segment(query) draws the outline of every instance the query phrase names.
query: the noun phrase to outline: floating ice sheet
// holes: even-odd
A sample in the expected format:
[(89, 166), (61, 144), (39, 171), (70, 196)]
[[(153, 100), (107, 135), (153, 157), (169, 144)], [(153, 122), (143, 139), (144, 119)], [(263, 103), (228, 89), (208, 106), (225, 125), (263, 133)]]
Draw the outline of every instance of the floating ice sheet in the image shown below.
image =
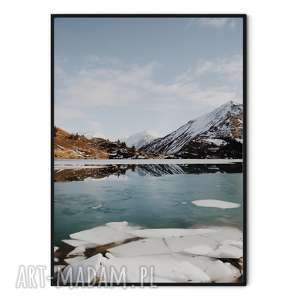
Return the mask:
[(193, 247), (184, 249), (183, 252), (190, 254), (208, 256), (208, 257), (219, 258), (239, 258), (243, 256), (243, 250), (239, 248), (234, 246), (228, 245), (219, 245), (218, 247), (214, 248), (211, 247), (206, 245), (200, 245)]
[(232, 243), (237, 243), (241, 248), (242, 246), (242, 240), (243, 238), (242, 231), (236, 228), (230, 227), (209, 227), (214, 230), (212, 230), (209, 232), (203, 234), (203, 236), (209, 237), (210, 238), (220, 243), (224, 243), (225, 241), (229, 241)]
[(66, 265), (54, 265), (54, 273), (58, 273), (58, 272), (62, 271), (65, 266)]
[(70, 265), (73, 264), (75, 264), (82, 261), (86, 259), (86, 257), (82, 255), (81, 256), (71, 257), (73, 258), (68, 258), (64, 259), (65, 262)]
[(208, 200), (198, 200), (192, 201), (193, 204), (197, 206), (206, 207), (218, 208), (223, 209), (228, 209), (240, 207), (240, 204), (226, 201), (210, 199), (206, 199)]
[(91, 283), (95, 278), (100, 268), (100, 262), (103, 257), (100, 253), (87, 259), (75, 262), (71, 264), (64, 269), (62, 273), (64, 279), (69, 283)]
[(174, 258), (190, 262), (192, 264), (200, 268), (210, 277), (211, 281), (216, 282), (235, 282), (241, 275), (240, 271), (229, 263), (225, 263), (218, 259), (211, 258), (203, 256), (194, 256), (182, 254), (174, 254), (173, 256)]
[(146, 255), (163, 254), (172, 252), (169, 249), (163, 239), (155, 238), (152, 239), (144, 239), (128, 243), (118, 246), (109, 249), (109, 252), (113, 254), (115, 256), (122, 257), (126, 257), (141, 256)]
[[(150, 256), (128, 257), (121, 257), (104, 260), (101, 261), (102, 267), (102, 276), (100, 276), (100, 280), (104, 281), (114, 279), (110, 272), (113, 270), (121, 270), (123, 266), (126, 266), (125, 278), (126, 282), (150, 282), (153, 280), (154, 283), (161, 282), (209, 282), (210, 278), (202, 269), (185, 260), (176, 259), (171, 255), (154, 255)], [(143, 275), (141, 270), (141, 265), (148, 271)], [(152, 274), (150, 270), (153, 270)], [(153, 277), (150, 275), (153, 274)]]
[(204, 234), (209, 233), (213, 231), (213, 229), (205, 229), (207, 228), (201, 229), (185, 229), (171, 228), (167, 228), (165, 229), (146, 229), (134, 230), (130, 230), (129, 233), (134, 235), (138, 237), (147, 238), (160, 238), (173, 237), (177, 237), (191, 235)]
[(83, 256), (85, 251), (86, 251), (86, 247), (84, 246), (79, 246), (77, 247), (70, 252), (69, 252), (67, 256), (74, 256), (72, 255), (76, 256), (74, 255), (79, 256)]
[(79, 240), (73, 239), (66, 239), (61, 241), (71, 246), (75, 247), (84, 246), (86, 248), (92, 248), (97, 246), (97, 244), (88, 242), (86, 241)]
[(121, 230), (116, 229), (110, 226), (101, 226), (82, 231), (75, 233), (69, 235), (73, 239), (77, 239), (92, 243), (99, 245), (103, 245), (115, 242), (120, 242), (130, 238), (135, 237), (134, 236)]
[[(126, 221), (109, 223), (105, 225), (69, 235), (73, 238), (64, 242), (77, 247), (67, 255), (80, 255), (65, 260), (69, 265), (62, 271), (66, 273), (70, 267), (75, 275), (68, 282), (74, 282), (74, 277), (77, 281), (79, 266), (83, 266), (84, 271), (83, 278), (84, 282), (89, 282), (97, 276), (100, 280), (111, 282), (110, 273), (110, 267), (114, 267), (115, 271), (123, 267), (127, 268), (125, 282), (141, 282), (141, 276), (140, 272), (142, 266), (152, 266), (154, 270), (154, 282), (235, 282), (241, 275), (240, 270), (228, 262), (223, 262), (218, 258), (237, 259), (243, 256), (243, 246), (242, 233), (239, 229), (230, 227), (214, 227), (195, 229), (168, 228), (164, 229), (140, 229), (128, 225)], [(109, 248), (104, 257), (100, 254), (87, 259), (83, 256), (86, 245), (99, 245), (122, 241), (139, 236), (141, 240), (127, 241), (120, 245)], [(91, 265), (97, 269), (97, 274), (90, 279), (85, 268)], [(150, 274), (148, 274), (142, 281), (151, 282)]]
[(201, 255), (205, 255), (217, 247), (218, 243), (214, 240), (210, 238), (204, 236), (198, 235), (192, 235), (194, 236), (173, 237), (166, 238), (165, 241), (168, 246), (169, 249), (173, 252), (180, 252), (185, 250), (186, 249), (194, 247), (201, 247), (202, 252)]

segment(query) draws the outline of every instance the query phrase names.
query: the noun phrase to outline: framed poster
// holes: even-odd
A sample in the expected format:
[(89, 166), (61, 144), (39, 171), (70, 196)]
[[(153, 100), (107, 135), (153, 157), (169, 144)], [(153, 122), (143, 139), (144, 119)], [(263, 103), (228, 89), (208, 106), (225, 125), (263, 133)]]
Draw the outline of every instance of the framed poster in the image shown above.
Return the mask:
[(247, 216), (246, 212), (247, 176), (247, 115), (246, 108), (247, 40), (246, 15), (67, 15), (51, 15), (51, 170), (51, 251), (52, 285), (246, 285)]

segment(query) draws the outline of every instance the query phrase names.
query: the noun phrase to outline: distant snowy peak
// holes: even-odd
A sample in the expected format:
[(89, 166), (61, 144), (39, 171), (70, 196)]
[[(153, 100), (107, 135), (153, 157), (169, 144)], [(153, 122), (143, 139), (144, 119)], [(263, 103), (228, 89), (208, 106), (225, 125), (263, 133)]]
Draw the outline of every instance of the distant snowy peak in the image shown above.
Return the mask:
[(242, 138), (242, 122), (243, 108), (242, 104), (239, 104), (232, 101), (229, 101), (210, 112), (195, 119), (191, 120), (165, 137), (154, 140), (143, 148), (146, 151), (154, 153), (174, 154), (180, 150), (185, 145), (195, 138), (224, 138), (228, 137), (237, 138)]
[(155, 136), (147, 131), (142, 131), (130, 136), (130, 137), (125, 140), (127, 146), (130, 147), (135, 146), (136, 149), (138, 149), (144, 146), (145, 146), (158, 137)]

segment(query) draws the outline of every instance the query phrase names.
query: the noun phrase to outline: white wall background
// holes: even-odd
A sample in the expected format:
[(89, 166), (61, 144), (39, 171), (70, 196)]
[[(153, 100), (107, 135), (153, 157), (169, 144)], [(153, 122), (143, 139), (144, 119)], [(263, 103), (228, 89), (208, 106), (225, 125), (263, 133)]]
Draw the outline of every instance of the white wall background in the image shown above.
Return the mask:
[[(1, 1), (0, 33), (1, 121), (0, 171), (1, 181), (1, 237), (1, 264), (0, 270), (1, 293), (24, 299), (56, 299), (60, 297), (78, 299), (93, 297), (128, 299), (150, 299), (154, 297), (188, 299), (192, 297), (211, 299), (252, 299), (256, 297), (295, 298), (299, 291), (299, 223), (300, 215), (299, 180), (299, 100), (300, 78), (299, 74), (300, 34), (298, 1), (236, 1), (232, 0), (222, 1), (211, 0), (207, 1), (178, 0), (166, 1), (97, 1), (55, 1), (7, 1)], [(207, 287), (141, 288), (87, 289), (59, 289), (51, 287), (33, 290), (18, 290), (14, 288), (19, 264), (49, 264), (50, 214), (50, 147), (50, 13), (247, 13), (249, 17), (249, 214), (249, 287)]]

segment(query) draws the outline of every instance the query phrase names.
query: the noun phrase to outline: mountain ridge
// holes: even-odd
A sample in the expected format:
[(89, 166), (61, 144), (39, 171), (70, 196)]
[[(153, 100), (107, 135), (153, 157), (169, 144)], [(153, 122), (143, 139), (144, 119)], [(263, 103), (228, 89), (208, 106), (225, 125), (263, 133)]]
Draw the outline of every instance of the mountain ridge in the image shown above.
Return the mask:
[(137, 133), (122, 141), (118, 141), (114, 142), (104, 138), (86, 137), (85, 135), (73, 134), (57, 127), (54, 128), (54, 158), (77, 159), (91, 158), (102, 159), (143, 158), (192, 158), (196, 159), (203, 158), (242, 158), (243, 138), (243, 105), (232, 101), (229, 101), (209, 112), (187, 122), (175, 130), (163, 137), (156, 138), (147, 131), (142, 131)]
[(107, 139), (93, 137), (89, 138), (84, 135), (74, 134), (68, 132), (60, 128), (56, 127), (54, 129), (54, 157), (58, 159), (84, 159), (88, 158), (97, 159), (111, 159), (134, 158), (149, 158), (146, 154), (132, 147), (127, 147), (125, 143), (120, 141), (114, 142)]
[[(227, 143), (231, 140), (238, 139), (242, 140), (243, 112), (243, 108), (242, 104), (239, 104), (232, 101), (229, 101), (210, 112), (187, 122), (169, 134), (161, 138), (156, 139), (147, 145), (141, 148), (144, 152), (154, 154), (158, 153), (166, 155), (175, 155), (177, 154), (190, 143), (194, 140), (204, 141), (206, 139), (220, 139)], [(207, 144), (215, 144), (210, 142)]]

